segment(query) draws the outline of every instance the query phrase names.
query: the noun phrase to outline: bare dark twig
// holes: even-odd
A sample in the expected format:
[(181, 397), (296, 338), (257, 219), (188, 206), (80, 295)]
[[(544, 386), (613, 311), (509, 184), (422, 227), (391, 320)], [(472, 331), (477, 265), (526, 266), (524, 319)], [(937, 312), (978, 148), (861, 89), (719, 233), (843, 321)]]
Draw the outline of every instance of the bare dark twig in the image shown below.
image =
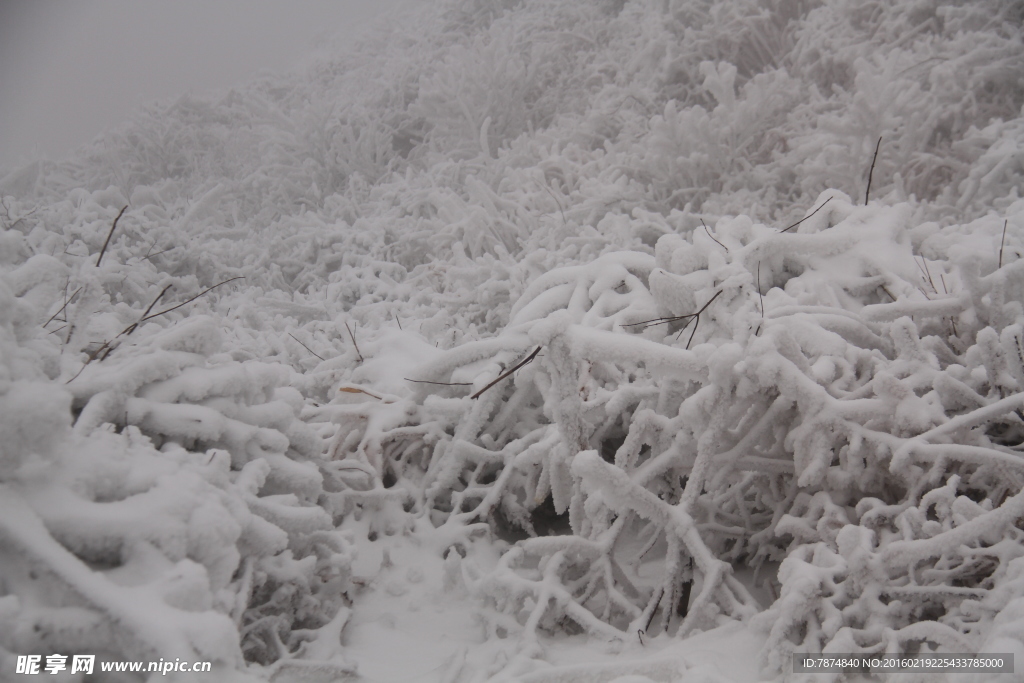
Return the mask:
[[(943, 273), (940, 273), (940, 280), (943, 286), (944, 293), (948, 295), (949, 293), (945, 280)], [(958, 336), (958, 334), (955, 323), (955, 320), (953, 316), (949, 316), (953, 332), (953, 336)]]
[(759, 297), (760, 310), (762, 319), (763, 320), (764, 316), (764, 312), (763, 297), (761, 289), (760, 278), (760, 260), (758, 263), (756, 276), (757, 280), (757, 289)]
[(699, 325), (699, 319), (700, 321), (699, 314), (693, 319), (695, 320), (694, 327), (688, 340), (686, 347), (687, 351), (689, 349)]
[(149, 260), (164, 253), (166, 253), (174, 249), (174, 247), (170, 247), (170, 248), (162, 250), (158, 252), (152, 254), (148, 254), (142, 258), (144, 260)]
[(120, 211), (113, 222), (110, 230), (102, 247), (96, 262), (96, 267), (99, 267), (103, 257), (111, 239), (118, 222), (128, 207), (126, 204)]
[(76, 374), (64, 384), (68, 384), (80, 376), (86, 367), (103, 353), (101, 360), (105, 359), (113, 350), (110, 345), (112, 340), (104, 342), (99, 348), (90, 353), (86, 361)]
[(878, 139), (870, 167), (868, 176), (864, 202), (867, 206), (869, 199), (869, 195), (872, 181), (873, 173), (878, 155), (882, 139), (881, 135)]
[[(291, 337), (313, 355), (322, 361), (326, 360), (311, 349), (299, 339), (290, 333), (287, 334)], [(368, 393), (364, 391), (363, 393)]]
[(245, 279), (242, 275), (224, 281), (206, 289), (182, 303), (153, 314), (148, 313), (171, 287), (171, 285), (166, 286), (148, 307), (139, 320), (128, 327), (112, 339), (105, 342), (97, 349), (91, 353), (76, 375), (69, 379), (66, 384), (77, 378), (91, 362), (97, 359), (104, 360), (119, 347), (112, 345), (119, 336), (127, 336), (134, 332), (140, 323), (180, 308), (204, 295), (215, 288), (234, 280)]
[(926, 259), (922, 255), (921, 260), (922, 265), (923, 263), (923, 271), (926, 276), (928, 282), (933, 290), (933, 292), (937, 292), (937, 288), (934, 283), (931, 276)]
[(13, 221), (5, 228), (11, 230), (15, 228), (16, 226), (27, 218), (33, 215), (38, 210), (38, 206), (27, 213), (14, 220), (10, 214), (10, 207), (7, 203), (5, 196), (4, 198), (0, 199), (0, 205), (3, 206), (5, 215), (8, 221)]
[(665, 589), (663, 585), (652, 595), (652, 599), (649, 601), (647, 609), (650, 610), (647, 620), (642, 630), (645, 632), (649, 628), (654, 616), (657, 606), (663, 600)]
[(704, 222), (703, 219), (700, 219), (705, 231), (711, 239), (721, 246), (727, 253), (729, 252), (728, 248), (713, 236)]
[[(707, 302), (696, 313), (679, 316), (675, 316), (653, 319), (630, 324), (622, 325), (622, 327), (628, 327), (644, 325), (645, 326), (652, 325), (665, 324), (690, 319), (696, 318), (707, 309), (710, 304), (725, 290), (720, 290)], [(689, 323), (689, 321), (679, 332), (680, 335), (685, 330)]]
[(147, 316), (156, 304), (173, 285), (168, 284), (151, 303), (143, 313), (139, 320), (123, 330), (118, 336), (124, 335), (126, 336), (133, 333), (141, 322), (147, 319)]
[(691, 315), (677, 316), (673, 316), (653, 319), (642, 321), (636, 323), (624, 324), (620, 327), (626, 327), (655, 325), (669, 323), (691, 317)]
[(145, 320), (156, 304), (163, 296), (173, 285), (168, 284), (158, 295), (151, 303), (143, 313), (140, 319)]
[(803, 218), (784, 229), (779, 232), (784, 233), (788, 231), (797, 226), (808, 219), (814, 215), (824, 207), (834, 197), (829, 197), (816, 209), (814, 211)]
[(61, 312), (65, 311), (67, 307), (82, 290), (84, 287), (80, 287), (73, 293), (69, 299), (66, 299), (64, 305), (47, 320), (43, 325), (44, 327), (50, 322), (54, 320)]
[(1006, 232), (1008, 224), (1008, 219), (1004, 219), (1004, 225), (1001, 240), (999, 253), (998, 268), (1002, 268), (1003, 256), (1003, 252), (1005, 241)]
[(419, 380), (407, 378), (402, 378), (406, 381), (415, 383), (419, 383), (443, 386), (472, 386), (472, 383), (465, 383), (437, 382), (433, 381)]
[(509, 370), (502, 374), (494, 380), (471, 396), (470, 398), (475, 399), (492, 387), (511, 375), (519, 369), (534, 360), (542, 348), (539, 345), (532, 353)]
[[(720, 290), (698, 311), (694, 314), (684, 317), (689, 317), (693, 319), (694, 323), (694, 327), (689, 338), (685, 348), (689, 349), (695, 334), (696, 330), (699, 325), (700, 316), (710, 305), (725, 290)], [(680, 330), (676, 338), (678, 339), (689, 324), (689, 320)]]
[(358, 356), (360, 363), (364, 362), (364, 358), (362, 356), (357, 344), (353, 333), (347, 322), (344, 323)]
[(244, 279), (244, 276), (236, 276), (216, 284), (204, 290), (198, 294), (179, 304), (159, 312), (147, 315), (140, 319), (139, 323), (151, 319), (170, 312), (182, 307), (220, 286), (239, 279)]

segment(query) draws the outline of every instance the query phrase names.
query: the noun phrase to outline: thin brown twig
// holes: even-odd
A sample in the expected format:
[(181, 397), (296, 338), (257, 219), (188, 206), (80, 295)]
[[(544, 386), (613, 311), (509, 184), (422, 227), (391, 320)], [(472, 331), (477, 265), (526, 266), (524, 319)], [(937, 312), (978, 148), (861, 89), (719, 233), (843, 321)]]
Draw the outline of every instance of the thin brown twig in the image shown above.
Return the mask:
[(173, 285), (168, 284), (151, 303), (143, 313), (139, 320), (123, 330), (118, 336), (124, 335), (126, 336), (133, 333), (141, 322), (147, 319), (146, 317), (163, 296)]
[(383, 397), (360, 387), (350, 386), (343, 386), (338, 389), (339, 392), (348, 393), (355, 393), (364, 394), (383, 401)]
[(927, 280), (931, 287), (932, 287), (933, 291), (937, 293), (937, 289), (930, 274), (930, 271), (926, 260), (922, 255), (921, 260), (924, 267), (924, 272), (927, 277)]
[[(699, 324), (700, 315), (709, 307), (714, 300), (718, 298), (724, 290), (720, 290), (707, 302), (696, 313), (686, 317), (692, 318), (695, 322), (693, 330), (686, 346), (687, 350), (694, 337), (697, 328)], [(678, 339), (689, 324), (689, 320), (678, 332), (676, 339)]]
[(727, 253), (729, 252), (728, 248), (713, 236), (701, 217), (701, 222), (705, 230), (709, 237), (723, 248)]
[(170, 247), (160, 251), (153, 254), (148, 254), (142, 258), (144, 260), (149, 260), (164, 253), (166, 253), (174, 249), (176, 247)]
[[(621, 327), (628, 327), (644, 325), (654, 325), (671, 323), (699, 316), (724, 290), (720, 290), (696, 313), (679, 316), (673, 316), (653, 319), (636, 323), (621, 325)], [(680, 335), (688, 324), (680, 330)]]
[(705, 311), (711, 304), (714, 301), (722, 294), (724, 290), (719, 290), (716, 294), (703, 305), (693, 316), (696, 317)]
[(311, 349), (299, 339), (289, 332), (288, 335), (296, 341), (314, 356), (321, 360), (323, 362), (325, 359)]
[(644, 633), (649, 628), (652, 621), (658, 605), (663, 599), (665, 590), (663, 585), (659, 587), (659, 588), (656, 594), (652, 596), (651, 601), (647, 604), (649, 609), (653, 604), (655, 609), (652, 609), (643, 629)]
[(56, 312), (44, 323), (44, 327), (50, 322), (54, 320), (61, 312), (65, 311), (67, 307), (82, 290), (85, 287), (80, 287), (73, 293), (69, 299), (66, 299), (64, 305)]
[(755, 338), (759, 335), (760, 330), (763, 326), (764, 322), (764, 311), (763, 296), (761, 291), (760, 276), (760, 260), (757, 267), (757, 289), (759, 297), (760, 312), (761, 314), (761, 320), (755, 332)]
[(897, 301), (896, 297), (889, 291), (885, 285), (881, 285), (880, 288), (891, 298), (893, 302)]
[(86, 361), (76, 374), (64, 384), (68, 384), (80, 376), (86, 367), (98, 357), (102, 354), (104, 354), (100, 360), (104, 360), (114, 350), (110, 345), (112, 340), (106, 341), (98, 348), (89, 354)]
[(75, 375), (65, 382), (65, 384), (69, 384), (80, 376), (86, 367), (91, 363), (94, 358), (91, 354), (87, 360)]
[(161, 291), (158, 295), (151, 303), (143, 313), (140, 320), (145, 320), (148, 315), (152, 310), (156, 304), (163, 296), (172, 286), (171, 284), (167, 284)]
[(445, 386), (472, 386), (472, 383), (462, 383), (440, 382), (433, 381), (419, 380), (407, 378), (402, 378), (406, 381), (417, 383)]
[(359, 349), (353, 333), (347, 322), (344, 323), (350, 337), (356, 351), (360, 363), (364, 362), (364, 359)]
[(998, 268), (1002, 268), (1003, 257), (1003, 253), (1005, 241), (1005, 237), (1008, 224), (1008, 219), (1004, 219), (1004, 225), (1001, 240), (999, 253)]
[(688, 350), (692, 342), (698, 327), (700, 319), (699, 314), (695, 317), (695, 322), (694, 327), (688, 340), (687, 344), (685, 348)]
[(10, 208), (6, 201), (6, 196), (0, 202), (2, 204), (7, 220), (14, 220), (10, 225), (6, 226), (6, 229), (12, 230), (21, 222), (35, 213), (38, 209), (38, 207), (34, 208), (30, 211), (17, 219), (12, 219), (10, 212)]
[(764, 312), (763, 297), (761, 289), (760, 278), (760, 260), (757, 266), (757, 290), (759, 295), (760, 309), (762, 321), (764, 317)]
[(915, 256), (914, 261), (922, 275), (923, 279), (925, 276), (925, 272), (923, 268), (921, 266), (916, 257)]
[(128, 207), (126, 204), (120, 211), (113, 222), (110, 230), (102, 247), (96, 262), (96, 267), (99, 267), (103, 257), (111, 239), (118, 222)]
[[(944, 293), (948, 295), (949, 293), (945, 280), (943, 273), (940, 273), (940, 281), (943, 286)], [(955, 320), (953, 316), (949, 316), (954, 336), (959, 336), (956, 329)]]
[(198, 294), (179, 304), (159, 312), (144, 316), (139, 322), (145, 321), (173, 311), (186, 305), (197, 299), (216, 288), (235, 280), (240, 279), (245, 279), (244, 276), (236, 276), (216, 284), (204, 290)]
[(485, 392), (530, 362), (533, 361), (542, 348), (539, 346), (523, 360), (472, 395), (470, 399), (476, 399)]
[(865, 205), (869, 204), (868, 203), (870, 190), (872, 181), (873, 173), (878, 155), (882, 139), (881, 135), (878, 139), (870, 167), (865, 195)]
[(784, 229), (779, 232), (783, 233), (787, 232), (791, 229), (797, 226), (808, 219), (814, 215), (824, 207), (827, 203), (833, 199), (831, 196), (827, 199), (816, 209), (814, 211), (803, 218)]
[(642, 321), (636, 323), (622, 324), (621, 327), (628, 327), (664, 324), (673, 322), (692, 317), (693, 313), (688, 315), (678, 316), (673, 316), (658, 318)]

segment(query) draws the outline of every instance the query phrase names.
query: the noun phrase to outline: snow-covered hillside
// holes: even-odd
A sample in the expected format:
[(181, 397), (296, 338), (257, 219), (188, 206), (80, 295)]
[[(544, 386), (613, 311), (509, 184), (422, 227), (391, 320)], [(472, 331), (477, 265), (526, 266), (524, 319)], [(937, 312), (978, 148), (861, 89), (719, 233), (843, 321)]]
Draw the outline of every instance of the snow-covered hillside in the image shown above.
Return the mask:
[(101, 660), (211, 660), (217, 681), (733, 681), (793, 679), (791, 652), (1013, 652), (1024, 663), (1024, 4), (1004, 1), (722, 0), (444, 0), (302, 74), (265, 78), (220, 96), (151, 107), (68, 162), (31, 164), (0, 181), (0, 679), (12, 674), (18, 654), (97, 654)]

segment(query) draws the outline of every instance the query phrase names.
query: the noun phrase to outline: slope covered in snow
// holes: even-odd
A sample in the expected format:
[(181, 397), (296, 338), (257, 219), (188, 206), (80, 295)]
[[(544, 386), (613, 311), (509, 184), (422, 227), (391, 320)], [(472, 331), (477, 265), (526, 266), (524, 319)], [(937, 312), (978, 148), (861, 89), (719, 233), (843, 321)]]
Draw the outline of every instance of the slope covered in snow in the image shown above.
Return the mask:
[(1014, 652), (1024, 662), (1024, 458), (1024, 199), (1024, 54), (1021, 3), (638, 0), (445, 0), (304, 73), (264, 79), (213, 98), (152, 107), (69, 162), (34, 164), (0, 179), (0, 671), (12, 672), (17, 654), (85, 653), (111, 660), (214, 660), (220, 680), (711, 681), (793, 678), (789, 652)]

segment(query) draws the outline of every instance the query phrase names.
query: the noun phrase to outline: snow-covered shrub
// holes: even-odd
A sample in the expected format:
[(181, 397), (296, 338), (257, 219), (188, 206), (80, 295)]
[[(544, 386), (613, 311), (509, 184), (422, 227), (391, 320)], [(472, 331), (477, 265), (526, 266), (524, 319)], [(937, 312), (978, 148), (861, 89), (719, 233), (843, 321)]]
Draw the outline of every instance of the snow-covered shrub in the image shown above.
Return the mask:
[[(3, 345), (3, 377), (0, 389), (0, 479), (3, 487), (0, 578), (4, 607), (0, 628), (1, 659), (12, 666), (11, 653), (87, 653), (115, 659), (203, 659), (234, 670), (251, 660), (289, 671), (308, 667), (348, 671), (336, 637), (348, 615), (349, 567), (354, 554), (351, 542), (319, 504), (323, 489), (321, 437), (297, 417), (305, 405), (301, 394), (288, 387), (292, 373), (286, 366), (235, 360), (220, 352), (223, 334), (214, 319), (201, 316), (164, 328), (152, 321), (84, 352), (89, 337), (123, 325), (115, 313), (98, 313), (111, 272), (84, 265), (73, 274), (85, 295), (65, 301), (67, 325), (82, 325), (86, 340), (69, 333), (64, 344), (41, 328), (42, 316), (60, 303), (71, 274), (59, 260), (42, 254), (27, 259), (24, 236), (3, 232), (5, 270), (0, 277), (0, 341)], [(129, 294), (131, 277), (121, 280), (119, 294)], [(67, 354), (62, 375), (59, 352)]]
[[(458, 526), (486, 520), (509, 540), (526, 533), (491, 573), (466, 581), (499, 612), (515, 616), (530, 640), (538, 630), (581, 629), (604, 638), (634, 638), (636, 631), (682, 633), (730, 618), (745, 619), (764, 608), (735, 574), (745, 566), (770, 577), (779, 561), (780, 599), (757, 619), (771, 629), (765, 656), (772, 667), (785, 668), (788, 651), (906, 651), (921, 644), (971, 652), (999, 610), (983, 598), (1002, 581), (1020, 552), (1021, 484), (1016, 448), (1022, 443), (1021, 305), (1024, 271), (1017, 259), (998, 264), (999, 242), (983, 237), (991, 217), (977, 226), (916, 226), (910, 207), (855, 207), (841, 192), (824, 193), (794, 231), (778, 231), (742, 217), (721, 220), (711, 229), (661, 237), (654, 256), (627, 252), (606, 255), (589, 265), (561, 268), (536, 279), (513, 308), (510, 323), (498, 337), (458, 346), (418, 370), (420, 402), (379, 414), (376, 437), (351, 443), (379, 444), (363, 465), (391, 480), (420, 483), (424, 509), (435, 523)], [(1008, 215), (1016, 223), (1023, 207), (1018, 201)], [(495, 615), (492, 629), (509, 623)]]
[[(6, 653), (94, 647), (109, 656), (200, 651), (227, 664), (286, 679), (317, 660), (342, 670), (341, 629), (378, 590), (369, 574), (348, 579), (373, 537), (406, 532), (444, 564), (444, 589), (476, 596), (488, 636), (520, 635), (536, 659), (549, 633), (586, 631), (602, 640), (668, 639), (737, 618), (763, 630), (765, 664), (780, 669), (791, 651), (1019, 648), (1022, 391), (1022, 58), (1019, 3), (651, 0), (445, 0), (300, 74), (266, 77), (218, 97), (155, 104), (69, 162), (33, 164), (0, 180), (0, 471), (5, 509), (0, 572), (0, 645)], [(155, 629), (124, 607), (127, 594), (166, 618)], [(493, 552), (484, 563), (471, 549), (489, 543)]]

